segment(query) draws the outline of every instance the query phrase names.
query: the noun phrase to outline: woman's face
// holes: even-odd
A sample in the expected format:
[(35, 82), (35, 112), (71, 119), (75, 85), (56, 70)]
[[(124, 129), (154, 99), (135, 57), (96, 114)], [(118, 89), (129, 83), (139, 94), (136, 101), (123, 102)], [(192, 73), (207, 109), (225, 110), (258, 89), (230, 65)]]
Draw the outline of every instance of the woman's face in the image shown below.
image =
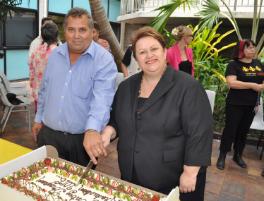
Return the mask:
[(186, 45), (190, 45), (191, 41), (192, 43), (193, 37), (192, 30), (188, 28), (187, 28), (182, 38), (186, 44)]
[(244, 57), (249, 59), (253, 59), (254, 58), (256, 54), (256, 50), (254, 45), (252, 44), (251, 44), (247, 47), (245, 46), (244, 50), (244, 54), (245, 56)]
[(135, 45), (135, 49), (136, 57), (138, 63), (144, 73), (155, 75), (153, 74), (162, 74), (166, 66), (166, 49), (162, 47), (158, 40), (152, 37), (143, 37), (138, 40)]

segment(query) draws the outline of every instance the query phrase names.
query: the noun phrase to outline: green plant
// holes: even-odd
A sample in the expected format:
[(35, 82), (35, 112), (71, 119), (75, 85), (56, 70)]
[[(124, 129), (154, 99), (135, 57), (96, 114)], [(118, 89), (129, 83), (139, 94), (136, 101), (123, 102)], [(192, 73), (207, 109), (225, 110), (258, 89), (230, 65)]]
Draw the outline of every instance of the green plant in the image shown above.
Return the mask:
[(235, 31), (234, 29), (221, 34), (218, 32), (219, 26), (220, 28), (222, 22), (219, 22), (210, 29), (206, 27), (202, 29), (199, 28), (199, 25), (193, 29), (194, 33), (194, 39), (191, 44), (193, 49), (195, 61), (195, 76), (204, 87), (206, 89), (215, 90), (216, 92), (214, 115), (214, 130), (220, 132), (221, 132), (224, 125), (225, 117), (225, 101), (227, 90), (226, 81), (224, 76), (228, 60), (220, 55), (221, 52), (229, 48), (233, 47), (236, 43), (232, 42), (224, 46), (220, 46), (220, 43), (227, 37)]
[[(233, 13), (230, 9), (225, 0), (205, 0), (202, 6), (202, 8), (199, 14), (201, 16), (201, 20), (200, 23), (202, 28), (207, 27), (211, 28), (218, 21), (220, 17), (226, 17), (230, 22), (234, 28), (238, 37), (239, 41), (243, 38), (241, 35), (236, 19), (233, 14)], [(258, 32), (260, 19), (261, 10), (263, 5), (263, 0), (254, 0), (254, 10), (252, 16), (252, 24), (251, 35), (251, 39), (256, 42), (257, 36), (258, 33), (262, 34), (260, 39), (257, 44), (257, 48), (258, 56), (260, 56), (264, 51), (263, 42), (264, 44), (264, 33), (262, 32)], [(227, 12), (222, 11), (219, 5), (220, 1), (227, 10)]]
[(226, 60), (220, 56), (220, 53), (225, 50), (234, 46), (236, 43), (233, 42), (227, 45), (219, 47), (220, 43), (228, 36), (234, 32), (234, 30), (228, 31), (222, 34), (218, 33), (218, 29), (222, 22), (219, 22), (210, 29), (208, 28), (200, 29), (198, 25), (194, 29), (194, 39), (191, 44), (193, 49), (195, 61), (196, 74), (196, 78), (203, 82), (205, 84), (202, 80), (209, 80), (207, 81), (213, 80), (216, 78), (220, 80), (221, 82), (225, 82), (224, 72), (225, 68)]
[[(200, 26), (201, 29), (206, 28), (211, 28), (218, 22), (219, 18), (224, 17), (228, 19), (234, 28), (239, 40), (243, 38), (242, 37), (236, 19), (233, 14), (233, 13), (226, 2), (226, 0), (202, 0), (202, 9), (197, 15), (201, 17)], [(196, 4), (201, 4), (201, 0), (173, 0), (168, 4), (164, 5), (156, 9), (155, 10), (160, 12), (154, 19), (151, 24), (154, 28), (161, 32), (163, 32), (169, 18), (174, 12), (178, 8), (182, 8), (185, 10), (186, 8), (191, 9), (189, 8), (198, 5)], [(259, 31), (259, 26), (261, 11), (263, 4), (263, 0), (254, 0), (254, 8), (252, 16), (252, 29), (251, 39), (256, 42), (257, 36), (258, 33), (262, 34), (257, 44), (257, 48), (258, 56), (264, 54), (264, 33)], [(220, 9), (219, 3), (222, 3), (227, 10), (227, 13)]]

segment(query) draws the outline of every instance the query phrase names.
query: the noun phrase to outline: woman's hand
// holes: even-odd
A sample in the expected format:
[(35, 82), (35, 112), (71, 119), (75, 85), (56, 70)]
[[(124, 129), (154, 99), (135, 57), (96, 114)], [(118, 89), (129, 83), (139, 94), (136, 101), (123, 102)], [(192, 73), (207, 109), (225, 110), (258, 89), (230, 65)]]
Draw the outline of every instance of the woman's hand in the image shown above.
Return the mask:
[(263, 91), (264, 87), (264, 84), (258, 84), (254, 83), (252, 86), (252, 89), (257, 92), (259, 92)]
[(255, 106), (254, 109), (255, 115), (257, 113), (259, 109), (259, 105), (257, 106)]
[(115, 138), (116, 134), (116, 133), (115, 129), (111, 126), (106, 126), (103, 130), (101, 134), (103, 143), (103, 146), (106, 147), (110, 144), (110, 140)]
[(229, 88), (238, 89), (251, 89), (257, 92), (260, 92), (264, 90), (264, 84), (259, 84), (251, 82), (245, 82), (237, 80), (237, 77), (233, 75), (231, 75), (226, 77), (227, 84)]
[(180, 177), (180, 181), (179, 188), (181, 193), (186, 193), (195, 191), (195, 188), (197, 179), (197, 175), (199, 171), (200, 167), (194, 166), (188, 166), (184, 165), (184, 170), (181, 176)]

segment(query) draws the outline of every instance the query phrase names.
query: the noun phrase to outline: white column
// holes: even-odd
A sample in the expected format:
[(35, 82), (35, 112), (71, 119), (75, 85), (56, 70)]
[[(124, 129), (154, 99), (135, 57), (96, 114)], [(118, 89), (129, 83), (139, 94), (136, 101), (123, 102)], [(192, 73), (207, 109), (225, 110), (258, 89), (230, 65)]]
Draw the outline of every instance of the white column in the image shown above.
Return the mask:
[(39, 25), (39, 36), (41, 33), (41, 21), (43, 17), (47, 17), (48, 15), (48, 0), (41, 0), (37, 1), (39, 2), (39, 7), (38, 9), (39, 13), (38, 11)]
[(122, 21), (121, 24), (120, 40), (120, 46), (123, 51), (124, 49), (125, 35), (125, 30), (126, 22)]

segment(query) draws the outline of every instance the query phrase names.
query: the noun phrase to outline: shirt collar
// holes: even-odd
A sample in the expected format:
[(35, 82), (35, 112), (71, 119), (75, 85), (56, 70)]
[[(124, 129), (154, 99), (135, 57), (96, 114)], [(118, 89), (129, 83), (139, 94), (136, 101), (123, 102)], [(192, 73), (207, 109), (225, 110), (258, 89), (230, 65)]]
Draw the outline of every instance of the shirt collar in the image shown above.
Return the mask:
[[(89, 46), (82, 55), (88, 54), (93, 58), (94, 58), (95, 52), (95, 42), (93, 41), (92, 40)], [(61, 44), (59, 49), (58, 47), (58, 52), (65, 56), (69, 55), (68, 50), (68, 46), (66, 41), (64, 44), (63, 42), (62, 46)]]

